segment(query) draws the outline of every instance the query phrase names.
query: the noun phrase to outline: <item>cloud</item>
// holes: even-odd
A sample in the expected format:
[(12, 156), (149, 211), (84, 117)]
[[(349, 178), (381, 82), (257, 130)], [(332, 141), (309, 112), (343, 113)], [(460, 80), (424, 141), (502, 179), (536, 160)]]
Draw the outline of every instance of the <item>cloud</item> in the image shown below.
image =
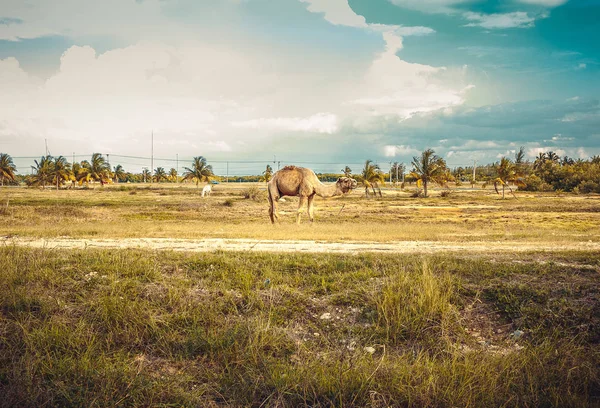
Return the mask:
[(582, 70), (587, 68), (587, 64), (585, 63), (581, 63), (574, 69), (578, 70)]
[[(439, 154), (445, 157), (451, 157), (450, 166), (461, 166), (470, 165), (475, 160), (480, 163), (488, 163), (497, 160), (496, 155), (500, 152), (511, 151), (523, 146), (527, 149), (562, 151), (572, 157), (579, 157), (578, 149), (583, 148), (586, 154), (599, 154), (597, 130), (600, 126), (600, 101), (581, 97), (577, 100), (547, 101), (536, 100), (477, 107), (473, 108), (463, 105), (426, 112), (415, 113), (407, 119), (396, 115), (381, 116), (351, 124), (355, 126), (345, 130), (347, 134), (355, 133), (380, 148), (384, 155), (406, 161), (414, 154), (402, 152), (394, 146), (408, 146), (419, 151), (431, 147)], [(567, 123), (560, 120), (568, 114), (573, 115), (578, 119)]]
[(425, 1), (421, 0), (387, 0), (391, 3), (397, 6), (404, 8), (416, 10), (429, 13), (454, 13), (454, 8), (452, 7), (462, 4), (468, 3), (472, 0), (429, 0)]
[(14, 18), (6, 17), (4, 18), (0, 18), (0, 25), (4, 25), (9, 26), (7, 25), (22, 24), (23, 22), (23, 20), (18, 18)]
[(555, 142), (558, 141), (570, 141), (575, 139), (572, 137), (567, 137), (563, 136), (560, 134), (554, 134), (556, 135), (552, 136), (551, 141)]
[[(308, 10), (324, 13), (324, 17), (333, 24), (344, 22), (369, 30), (380, 32), (386, 44), (384, 51), (379, 54), (371, 64), (363, 80), (356, 85), (356, 97), (346, 102), (346, 106), (352, 106), (354, 116), (359, 117), (358, 122), (365, 116), (396, 115), (405, 118), (416, 112), (426, 112), (463, 103), (465, 87), (470, 85), (462, 83), (458, 86), (454, 85), (447, 85), (443, 78), (446, 68), (406, 62), (396, 55), (403, 47), (403, 35), (425, 35), (435, 33), (433, 29), (420, 26), (415, 27), (381, 24), (362, 24), (348, 17), (349, 12), (354, 13), (346, 0), (324, 1), (307, 0), (319, 6)], [(454, 76), (463, 77), (465, 72), (457, 72)]]
[(161, 16), (162, 7), (158, 0), (148, 0), (141, 3), (125, 2), (118, 0), (107, 0), (100, 2), (73, 0), (65, 0), (58, 2), (38, 1), (33, 2), (17, 0), (2, 0), (2, 12), (9, 16), (9, 24), (0, 25), (0, 39), (15, 41), (50, 36), (70, 36), (79, 37), (104, 35), (111, 30), (114, 36), (121, 38), (139, 39), (151, 33), (151, 28), (161, 21), (161, 30), (154, 30), (164, 33), (177, 28), (173, 22), (165, 21)]
[(564, 4), (568, 2), (570, 0), (517, 0), (521, 3), (535, 5), (537, 5), (551, 8), (559, 6)]
[(567, 154), (567, 151), (563, 149), (558, 149), (554, 146), (545, 146), (541, 147), (537, 147), (531, 148), (526, 150), (526, 154), (529, 158), (533, 158), (537, 157), (540, 153), (546, 153), (550, 151), (552, 151), (555, 153), (559, 156), (563, 156)]
[(379, 24), (373, 23), (368, 25), (368, 28), (383, 33), (391, 33), (397, 36), (421, 36), (433, 34), (437, 31), (429, 27), (419, 26), (407, 26), (399, 25)]
[(307, 10), (314, 13), (323, 14), (324, 19), (332, 24), (367, 29), (384, 33), (391, 32), (399, 36), (420, 36), (434, 34), (435, 30), (429, 27), (419, 26), (408, 26), (387, 24), (367, 23), (364, 17), (355, 13), (349, 5), (347, 0), (299, 0), (300, 2), (308, 4)]
[(300, 0), (301, 2), (309, 4), (307, 8), (310, 11), (314, 13), (321, 13), (327, 21), (335, 25), (340, 25), (365, 28), (367, 25), (364, 17), (356, 14), (349, 5), (347, 0)]
[(385, 145), (384, 148), (384, 155), (385, 157), (408, 156), (420, 154), (419, 150), (407, 145)]
[(506, 129), (511, 127), (530, 126), (550, 123), (557, 125), (562, 122), (569, 121), (575, 121), (587, 119), (592, 120), (598, 120), (600, 112), (600, 102), (596, 99), (585, 99), (581, 98), (575, 100), (571, 99), (563, 102), (555, 102), (544, 100), (525, 101), (486, 106), (475, 108), (457, 108), (451, 116), (437, 115), (445, 121), (474, 127)]
[[(491, 14), (484, 14), (473, 12), (467, 12), (463, 14), (464, 18), (472, 22), (465, 25), (466, 26), (477, 26), (488, 29), (524, 28), (528, 28), (533, 27), (536, 17), (532, 16), (525, 12), (519, 12)], [(545, 15), (540, 15), (540, 17), (545, 17)]]
[[(115, 27), (115, 34), (132, 44), (102, 52), (91, 46), (72, 46), (60, 57), (60, 67), (46, 79), (35, 78), (24, 71), (15, 57), (0, 61), (0, 128), (6, 138), (26, 138), (32, 143), (13, 154), (38, 154), (28, 151), (34, 146), (43, 147), (44, 137), (50, 141), (54, 151), (93, 151), (100, 148), (127, 154), (140, 153), (139, 140), (145, 140), (153, 129), (156, 139), (178, 139), (180, 144), (163, 144), (164, 154), (180, 152), (247, 154), (260, 150), (264, 140), (277, 141), (274, 148), (285, 152), (294, 139), (303, 140), (296, 152), (313, 152), (316, 144), (325, 152), (328, 142), (337, 149), (347, 142), (349, 151), (356, 141), (344, 131), (391, 115), (405, 119), (412, 114), (460, 104), (464, 101), (465, 71), (412, 63), (403, 60), (397, 55), (403, 48), (402, 36), (433, 34), (430, 28), (364, 23), (364, 18), (356, 15), (346, 1), (311, 1), (306, 3), (307, 11), (321, 14), (330, 24), (357, 27), (354, 35), (372, 40), (360, 55), (349, 49), (307, 47), (303, 44), (289, 43), (264, 46), (264, 38), (247, 33), (241, 38), (233, 31), (221, 42), (190, 39), (170, 17), (161, 16), (172, 3), (153, 0), (116, 6), (115, 0), (108, 0), (116, 10), (101, 10), (93, 3), (88, 13), (74, 0), (69, 14), (62, 3), (55, 11), (41, 4), (37, 11), (25, 8), (20, 1), (11, 0), (12, 14), (24, 21), (21, 28), (4, 33), (15, 38), (28, 38), (51, 33), (68, 33), (74, 37), (107, 35), (107, 27), (84, 18), (79, 20), (66, 18), (74, 13), (109, 17), (121, 11), (124, 15), (115, 19), (117, 23), (138, 10), (141, 16), (148, 15), (148, 25), (163, 25), (167, 40), (138, 41), (136, 35), (145, 36), (150, 30), (145, 26)], [(236, 6), (232, 0), (230, 15), (221, 10), (223, 17), (240, 16), (245, 3)], [(374, 145), (359, 152), (372, 151), (381, 156), (381, 146)], [(383, 41), (372, 41), (378, 32)], [(330, 134), (326, 141), (317, 138)]]
[(450, 75), (451, 79), (443, 78), (447, 73), (447, 68), (406, 62), (395, 54), (402, 48), (402, 38), (391, 32), (385, 32), (383, 35), (386, 42), (386, 49), (374, 60), (366, 74), (364, 81), (357, 88), (361, 96), (348, 103), (366, 109), (369, 116), (394, 115), (401, 119), (405, 119), (418, 112), (427, 112), (439, 109), (462, 104), (464, 100), (465, 87), (471, 87), (463, 83), (457, 86), (448, 83), (458, 78), (458, 82), (464, 81), (465, 71), (454, 72)]
[(309, 117), (301, 118), (296, 117), (290, 118), (264, 118), (235, 122), (231, 123), (235, 127), (248, 128), (266, 130), (272, 130), (295, 131), (324, 133), (331, 134), (338, 130), (337, 117), (330, 113), (318, 113)]

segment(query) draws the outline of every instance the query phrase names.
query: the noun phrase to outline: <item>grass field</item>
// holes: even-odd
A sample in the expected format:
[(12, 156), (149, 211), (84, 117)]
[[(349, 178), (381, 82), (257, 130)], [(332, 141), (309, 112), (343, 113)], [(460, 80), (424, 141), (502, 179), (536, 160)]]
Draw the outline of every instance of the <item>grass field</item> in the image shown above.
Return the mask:
[(494, 257), (335, 255), (296, 255), (232, 253), (193, 254), (135, 251), (56, 251), (6, 247), (0, 250), (0, 309), (0, 390), (2, 406), (376, 406), (596, 406), (600, 396), (600, 331), (599, 254), (582, 253), (528, 254)]
[(301, 227), (294, 226), (297, 198), (292, 198), (280, 204), (281, 224), (277, 229), (269, 224), (265, 192), (260, 192), (257, 200), (245, 199), (241, 194), (250, 187), (235, 185), (218, 185), (210, 198), (202, 199), (193, 186), (174, 187), (170, 186), (138, 187), (126, 185), (84, 190), (62, 191), (17, 188), (0, 190), (0, 235), (38, 237), (86, 237), (109, 238), (134, 237), (292, 239), (391, 241), (421, 240), (438, 241), (491, 241), (504, 240), (530, 242), (596, 242), (600, 241), (600, 197), (547, 194), (518, 194), (518, 198), (499, 199), (492, 189), (459, 190), (444, 199), (436, 190), (429, 199), (412, 199), (409, 192), (388, 190), (383, 198), (366, 200), (359, 189), (348, 196), (326, 200), (316, 198), (316, 222), (310, 226), (305, 213)]
[[(388, 190), (383, 198), (366, 200), (358, 191), (346, 198), (316, 201), (317, 219), (314, 225), (294, 226), (295, 200), (281, 203), (283, 225), (269, 225), (266, 200), (243, 199), (243, 187), (219, 185), (210, 198), (201, 199), (194, 188), (155, 186), (147, 189), (128, 186), (67, 191), (1, 188), (0, 236), (105, 239), (156, 237), (196, 239), (208, 238), (303, 239), (341, 242), (434, 241), (453, 245), (478, 242), (490, 251), (469, 251), (388, 254), (364, 253), (334, 254), (219, 251), (204, 253), (123, 249), (35, 249), (4, 242), (0, 250), (0, 406), (202, 406), (307, 407), (311, 406), (510, 407), (600, 407), (600, 252), (586, 249), (600, 240), (600, 197), (594, 196), (516, 194), (519, 199), (500, 200), (491, 190), (460, 190), (443, 199), (436, 190), (431, 199), (415, 199), (407, 192)], [(497, 242), (508, 242), (520, 247), (555, 248), (549, 251), (498, 250)], [(568, 243), (581, 249), (561, 250)]]

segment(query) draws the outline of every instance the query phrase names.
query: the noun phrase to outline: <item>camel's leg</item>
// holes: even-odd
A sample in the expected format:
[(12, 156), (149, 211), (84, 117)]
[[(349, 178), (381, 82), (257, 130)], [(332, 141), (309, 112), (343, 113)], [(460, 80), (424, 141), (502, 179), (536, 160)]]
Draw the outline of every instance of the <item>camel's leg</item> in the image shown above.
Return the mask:
[(308, 208), (307, 210), (309, 218), (312, 224), (313, 221), (314, 223), (314, 199), (315, 195), (313, 194), (308, 197)]
[(277, 199), (272, 199), (274, 198), (269, 197), (269, 203), (270, 205), (269, 210), (269, 214), (272, 224), (275, 224), (276, 220), (278, 223), (279, 219), (277, 211)]
[(276, 221), (279, 221), (279, 219), (277, 211), (277, 202), (280, 197), (279, 196), (275, 190), (269, 187), (268, 191), (269, 207), (269, 214), (272, 224), (275, 224)]
[(304, 202), (306, 197), (302, 195), (300, 195), (299, 198), (299, 204), (296, 217), (296, 222), (299, 226), (300, 224), (300, 223), (302, 207), (304, 204)]

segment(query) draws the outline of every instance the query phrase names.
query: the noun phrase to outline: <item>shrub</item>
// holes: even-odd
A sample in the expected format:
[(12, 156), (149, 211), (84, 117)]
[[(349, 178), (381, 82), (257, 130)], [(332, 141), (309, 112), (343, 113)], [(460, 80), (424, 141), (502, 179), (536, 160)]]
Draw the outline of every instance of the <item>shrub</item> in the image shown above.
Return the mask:
[(440, 196), (446, 198), (451, 197), (453, 194), (452, 190), (451, 190), (448, 189), (441, 192)]
[(265, 192), (260, 190), (257, 186), (251, 186), (241, 192), (242, 196), (246, 199), (251, 199), (254, 201), (260, 201), (264, 200), (265, 196)]
[(232, 207), (234, 204), (234, 200), (230, 198), (227, 199), (223, 202), (223, 206), (228, 207)]
[(409, 196), (412, 198), (423, 198), (424, 196), (424, 194), (422, 190), (421, 189), (417, 189)]
[(578, 193), (583, 194), (587, 194), (597, 192), (595, 193), (600, 193), (600, 184), (590, 180), (586, 181), (584, 181), (579, 184), (576, 188)]
[(526, 177), (524, 181), (525, 186), (519, 186), (518, 191), (530, 191), (534, 192), (539, 191), (550, 191), (553, 189), (552, 186), (543, 181), (541, 178), (534, 174), (533, 174)]

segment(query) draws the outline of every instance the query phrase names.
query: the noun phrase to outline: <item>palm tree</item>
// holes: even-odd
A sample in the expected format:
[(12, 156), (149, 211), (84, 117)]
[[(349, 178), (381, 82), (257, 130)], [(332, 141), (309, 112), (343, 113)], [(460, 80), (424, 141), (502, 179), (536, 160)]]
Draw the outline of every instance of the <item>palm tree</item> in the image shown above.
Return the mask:
[(369, 195), (368, 189), (371, 188), (373, 192), (373, 195), (376, 195), (376, 188), (378, 189), (380, 197), (382, 196), (378, 183), (385, 183), (384, 175), (381, 171), (378, 165), (371, 160), (366, 160), (365, 165), (360, 175), (356, 175), (355, 177), (359, 182), (365, 186), (365, 194), (367, 198)]
[(40, 161), (34, 160), (35, 166), (32, 166), (33, 173), (30, 178), (31, 184), (36, 185), (41, 185), (43, 188), (48, 183), (52, 182), (52, 159), (50, 155), (40, 157)]
[(560, 158), (555, 152), (551, 151), (550, 151), (546, 153), (546, 160), (548, 160), (555, 163), (559, 162)]
[(154, 179), (155, 181), (160, 183), (162, 180), (166, 180), (168, 179), (167, 174), (164, 169), (163, 167), (157, 167), (154, 172)]
[(92, 179), (92, 178), (90, 173), (88, 169), (90, 164), (86, 161), (82, 161), (81, 163), (73, 163), (71, 172), (72, 176), (71, 180), (74, 182), (76, 181), (80, 186), (85, 182), (87, 186)]
[(519, 168), (506, 157), (502, 157), (499, 163), (494, 166), (497, 173), (497, 178), (493, 180), (495, 191), (500, 194), (498, 190), (498, 184), (502, 185), (502, 198), (505, 199), (505, 187), (508, 187), (509, 191), (516, 197), (513, 192), (508, 183), (514, 183), (518, 185), (524, 185), (522, 178), (522, 173), (520, 173)]
[(70, 179), (71, 175), (71, 165), (67, 162), (66, 158), (62, 156), (59, 156), (54, 158), (51, 162), (51, 174), (53, 179), (53, 183), (55, 183), (58, 192), (59, 186), (62, 182)]
[(169, 172), (169, 179), (173, 182), (177, 182), (178, 180), (178, 173), (176, 169), (175, 168), (171, 168)]
[(405, 169), (404, 168), (404, 163), (395, 162), (392, 164), (391, 171), (391, 179), (396, 183), (398, 183), (401, 175), (404, 174)]
[(126, 174), (122, 166), (120, 164), (114, 167), (113, 175), (114, 181), (116, 183), (117, 183), (125, 179), (126, 175)]
[(515, 167), (516, 165), (518, 171), (523, 174), (525, 171), (525, 164), (526, 166), (525, 159), (525, 155), (524, 148), (522, 145), (519, 150), (515, 153)]
[(447, 167), (444, 159), (436, 155), (433, 149), (424, 150), (420, 158), (416, 156), (412, 160), (413, 169), (410, 175), (422, 183), (425, 197), (428, 197), (428, 183), (431, 181), (443, 184), (447, 179)]
[(561, 164), (562, 166), (571, 165), (575, 164), (575, 161), (571, 158), (566, 155), (561, 159)]
[(82, 161), (81, 165), (87, 172), (92, 180), (101, 182), (102, 187), (110, 178), (110, 167), (103, 156), (99, 153), (93, 153), (92, 157), (90, 161)]
[(524, 163), (525, 159), (524, 147), (522, 145), (519, 150), (519, 151), (516, 152), (515, 157), (515, 164), (520, 164)]
[(268, 183), (272, 177), (273, 173), (273, 171), (272, 167), (268, 164), (267, 163), (266, 170), (262, 173), (264, 176), (264, 181)]
[(142, 179), (145, 184), (148, 180), (150, 180), (151, 176), (151, 175), (150, 171), (146, 168), (144, 168), (141, 174), (142, 175)]
[(545, 164), (546, 158), (546, 154), (541, 152), (540, 151), (534, 162), (533, 166), (534, 170), (538, 171), (542, 169), (544, 164)]
[(211, 165), (208, 165), (206, 159), (201, 156), (197, 156), (199, 157), (194, 157), (191, 168), (185, 167), (185, 170), (183, 174), (183, 180), (195, 180), (197, 188), (201, 181), (210, 182), (210, 177), (214, 176)]
[(351, 177), (352, 170), (351, 169), (349, 166), (345, 166), (345, 167), (342, 171), (345, 177)]
[(4, 186), (4, 180), (13, 181), (15, 180), (15, 173), (17, 170), (15, 165), (14, 165), (12, 157), (9, 155), (4, 153), (0, 153), (0, 185)]

